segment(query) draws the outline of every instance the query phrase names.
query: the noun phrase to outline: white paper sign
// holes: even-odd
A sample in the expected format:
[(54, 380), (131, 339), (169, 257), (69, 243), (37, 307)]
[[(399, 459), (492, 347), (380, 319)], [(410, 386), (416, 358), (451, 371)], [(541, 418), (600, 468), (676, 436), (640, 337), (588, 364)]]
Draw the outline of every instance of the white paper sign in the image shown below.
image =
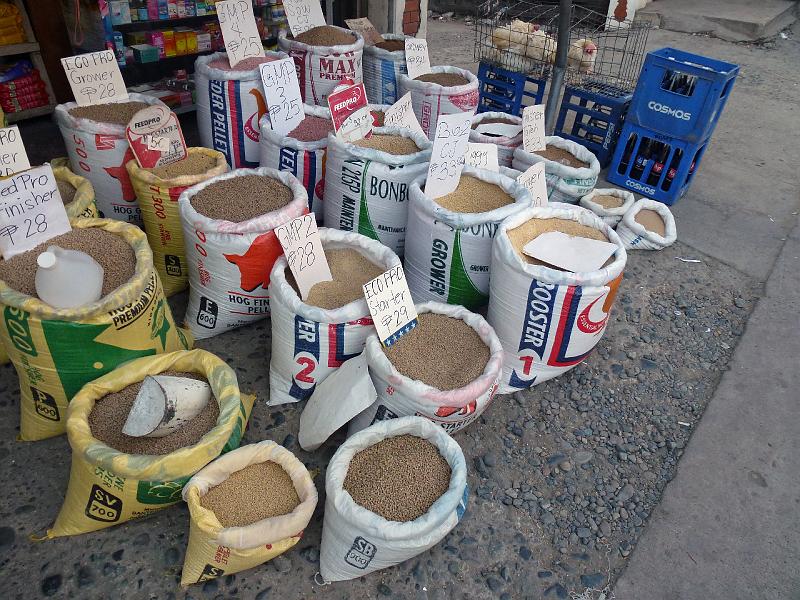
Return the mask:
[(398, 100), (384, 112), (384, 127), (394, 126), (395, 127), (403, 127), (420, 134), (425, 135), (425, 133), (421, 127), (413, 111), (411, 93), (407, 92), (403, 97)]
[(431, 73), (431, 69), (428, 49), (427, 40), (419, 38), (407, 38), (405, 41), (405, 53), (408, 75), (409, 79), (414, 79), (419, 76), (426, 74)]
[(523, 111), (523, 141), (524, 149), (528, 152), (532, 152), (546, 149), (545, 136), (545, 105), (526, 106)]
[(592, 271), (600, 269), (618, 248), (615, 244), (599, 240), (569, 235), (559, 231), (552, 231), (541, 234), (524, 246), (522, 251), (527, 255), (554, 266), (576, 273)]
[(364, 38), (365, 45), (371, 46), (385, 41), (384, 39), (367, 17), (362, 18), (352, 19), (345, 19), (345, 23), (350, 30), (360, 33)]
[(540, 162), (533, 165), (517, 177), (516, 181), (525, 187), (530, 193), (533, 200), (533, 206), (548, 206), (548, 201), (547, 186), (545, 174), (545, 166), (544, 162)]
[(476, 132), (484, 135), (512, 138), (517, 136), (523, 129), (521, 125), (502, 123), (490, 123), (486, 124), (479, 124), (475, 129)]
[(128, 99), (128, 93), (114, 53), (111, 49), (68, 57), (61, 59), (61, 63), (71, 87), (76, 103), (81, 106), (109, 103)]
[(150, 168), (167, 165), (185, 159), (187, 155), (187, 148), (177, 116), (167, 106), (157, 105), (152, 105), (141, 110), (136, 113), (126, 127), (126, 135), (132, 152), (141, 168)]
[(224, 42), (230, 65), (233, 67), (241, 61), (248, 58), (265, 57), (262, 41), (256, 23), (251, 0), (218, 0), (215, 5)]
[(332, 281), (332, 275), (322, 246), (314, 213), (310, 213), (294, 219), (276, 228), (275, 233), (283, 249), (292, 272), (295, 278), (303, 300), (307, 299), (309, 291), (317, 282)]
[(14, 125), (6, 128), (0, 128), (0, 176), (5, 177), (30, 168), (31, 166), (22, 139), (18, 126)]
[(284, 135), (296, 128), (305, 117), (299, 83), (293, 58), (286, 58), (279, 60), (260, 64), (260, 71), (265, 93), (272, 130), (279, 135)]
[(393, 344), (403, 335), (418, 325), (417, 314), (402, 266), (398, 265), (386, 271), (376, 278), (363, 285), (363, 291), (381, 343), (385, 346), (389, 346)]
[(498, 151), (497, 145), (488, 143), (475, 143), (469, 142), (466, 157), (466, 164), (471, 165), (477, 168), (499, 172)]
[(425, 195), (432, 199), (438, 198), (454, 191), (457, 187), (463, 167), (467, 150), (472, 116), (467, 112), (448, 115), (440, 115), (438, 119), (435, 137), (425, 187)]
[(29, 250), (54, 237), (71, 231), (71, 226), (50, 165), (44, 165), (13, 176), (0, 182), (0, 252), (5, 259)]
[(295, 37), (308, 30), (318, 26), (322, 26), (326, 24), (319, 0), (284, 0), (283, 5), (291, 33)]

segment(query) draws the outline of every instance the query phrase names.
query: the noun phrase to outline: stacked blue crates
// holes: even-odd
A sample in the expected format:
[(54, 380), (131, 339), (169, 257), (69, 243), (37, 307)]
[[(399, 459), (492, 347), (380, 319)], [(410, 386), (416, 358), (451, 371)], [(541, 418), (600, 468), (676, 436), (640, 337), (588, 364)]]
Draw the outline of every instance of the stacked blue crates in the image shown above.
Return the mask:
[(647, 55), (607, 177), (608, 181), (669, 205), (673, 204), (684, 195), (697, 171), (719, 117), (728, 99), (739, 69), (736, 65), (670, 48), (664, 48)]
[(479, 66), (478, 78), (479, 82), (479, 101), (477, 112), (498, 111), (520, 116), (525, 106), (542, 104), (547, 79), (539, 79), (516, 71), (512, 71), (487, 62), (482, 61)]

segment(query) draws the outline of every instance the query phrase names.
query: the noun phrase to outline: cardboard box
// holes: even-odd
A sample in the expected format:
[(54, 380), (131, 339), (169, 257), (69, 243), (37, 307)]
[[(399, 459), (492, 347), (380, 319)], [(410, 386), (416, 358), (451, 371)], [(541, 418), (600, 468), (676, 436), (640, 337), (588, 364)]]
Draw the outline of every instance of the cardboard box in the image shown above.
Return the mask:
[(145, 64), (146, 63), (157, 62), (159, 59), (159, 50), (157, 47), (147, 44), (138, 44), (131, 46), (134, 52), (134, 57), (137, 63)]
[(196, 52), (200, 53), (201, 52), (210, 51), (212, 47), (211, 35), (206, 32), (198, 32), (196, 35), (196, 45), (197, 47)]
[(157, 48), (159, 52), (159, 59), (165, 58), (164, 37), (162, 31), (149, 31), (148, 36), (147, 43)]

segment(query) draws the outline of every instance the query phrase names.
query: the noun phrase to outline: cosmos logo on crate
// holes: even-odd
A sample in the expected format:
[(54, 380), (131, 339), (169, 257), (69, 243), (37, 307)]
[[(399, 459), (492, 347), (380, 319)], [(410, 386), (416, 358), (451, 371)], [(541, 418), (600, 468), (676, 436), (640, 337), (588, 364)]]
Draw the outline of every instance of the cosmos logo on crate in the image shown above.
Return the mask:
[(668, 115), (679, 119), (689, 121), (692, 117), (692, 112), (686, 112), (680, 109), (676, 109), (654, 101), (650, 101), (647, 105), (650, 110)]
[(104, 522), (114, 522), (118, 521), (121, 515), (122, 505), (122, 500), (99, 486), (93, 483), (85, 511), (85, 515), (94, 520)]
[(352, 545), (345, 556), (345, 562), (350, 565), (359, 569), (366, 569), (377, 552), (377, 547), (372, 543), (359, 535), (354, 540)]

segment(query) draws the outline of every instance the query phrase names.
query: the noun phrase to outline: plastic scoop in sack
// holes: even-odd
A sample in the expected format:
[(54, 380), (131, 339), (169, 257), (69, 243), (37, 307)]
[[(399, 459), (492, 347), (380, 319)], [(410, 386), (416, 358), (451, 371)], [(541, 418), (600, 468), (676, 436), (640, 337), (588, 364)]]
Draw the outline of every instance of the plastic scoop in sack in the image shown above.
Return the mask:
[(83, 252), (61, 248), (57, 246), (49, 246), (46, 251), (41, 253), (37, 258), (38, 268), (35, 277), (35, 287), (37, 295), (42, 301), (57, 309), (70, 309), (93, 303), (101, 298), (104, 273), (103, 267), (89, 255)]
[(157, 375), (145, 377), (122, 430), (125, 435), (136, 437), (163, 437), (172, 433), (197, 416), (205, 407), (211, 398), (211, 388), (207, 382), (183, 377)]

